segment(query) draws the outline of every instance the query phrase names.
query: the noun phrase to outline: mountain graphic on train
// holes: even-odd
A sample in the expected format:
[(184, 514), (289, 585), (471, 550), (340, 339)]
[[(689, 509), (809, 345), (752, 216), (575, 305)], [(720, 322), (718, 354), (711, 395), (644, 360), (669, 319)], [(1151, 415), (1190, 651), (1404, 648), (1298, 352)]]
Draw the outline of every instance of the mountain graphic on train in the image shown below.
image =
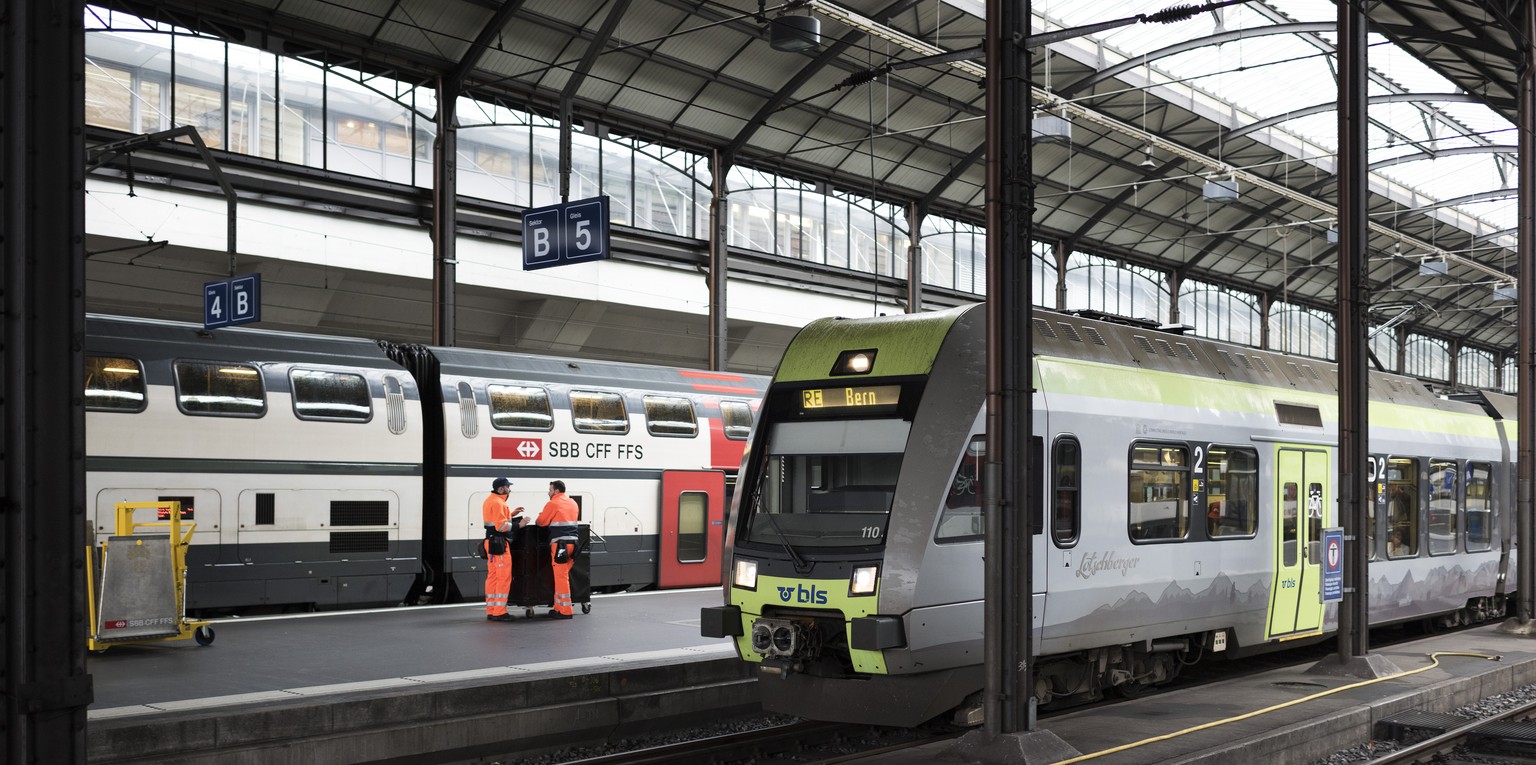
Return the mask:
[(245, 329), (204, 330), (196, 325), (91, 315), (87, 317), (85, 376), (88, 517), (96, 534), (110, 533), (115, 502), (181, 502), (183, 520), (196, 525), (187, 559), (186, 608), (201, 613), (438, 603), (483, 598), (485, 561), (473, 554), (483, 535), (481, 508), (494, 476), (513, 478), (512, 504), (542, 508), (548, 481), (565, 480), (590, 536), (591, 588), (596, 591), (698, 586), (721, 581), (724, 513), (766, 379), (752, 375)]
[[(1322, 532), (1338, 525), (1337, 368), (1331, 363), (1083, 316), (1037, 311), (1033, 323), (1034, 479), (1025, 499), (1033, 528), (1034, 697), (1042, 706), (1137, 694), (1173, 679), (1184, 666), (1325, 640), (1337, 629), (1338, 605), (1322, 599)], [(815, 719), (910, 726), (944, 715), (961, 724), (980, 724), (984, 679), (982, 465), (985, 460), (985, 308), (972, 305), (926, 314), (812, 321), (791, 342), (763, 400), (729, 516), (724, 604), (702, 610), (701, 634), (731, 639), (741, 659), (756, 666), (764, 709)], [(1369, 614), (1372, 625), (1422, 621), (1443, 627), (1503, 616), (1513, 576), (1514, 398), (1493, 392), (1448, 400), (1408, 377), (1374, 371), (1370, 376)]]

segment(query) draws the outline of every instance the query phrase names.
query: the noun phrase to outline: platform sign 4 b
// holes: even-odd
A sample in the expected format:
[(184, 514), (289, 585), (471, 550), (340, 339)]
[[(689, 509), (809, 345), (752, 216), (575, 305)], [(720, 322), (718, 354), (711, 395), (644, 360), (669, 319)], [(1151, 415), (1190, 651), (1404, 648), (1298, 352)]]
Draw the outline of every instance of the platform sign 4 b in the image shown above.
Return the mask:
[(568, 264), (604, 260), (610, 256), (609, 198), (605, 195), (593, 198), (526, 210), (522, 216), (523, 230), (523, 270), (534, 270)]
[(204, 327), (208, 329), (260, 321), (260, 302), (261, 282), (259, 274), (249, 274), (228, 279), (206, 282), (204, 286)]

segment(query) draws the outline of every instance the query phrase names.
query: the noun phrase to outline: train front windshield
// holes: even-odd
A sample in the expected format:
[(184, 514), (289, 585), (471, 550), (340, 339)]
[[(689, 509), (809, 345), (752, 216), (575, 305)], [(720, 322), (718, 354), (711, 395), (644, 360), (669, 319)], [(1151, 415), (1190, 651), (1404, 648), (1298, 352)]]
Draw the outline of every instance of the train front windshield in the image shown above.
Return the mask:
[(882, 544), (901, 469), (909, 423), (895, 419), (775, 423), (770, 430), (763, 467), (747, 506), (749, 513), (739, 541), (800, 547), (844, 547)]

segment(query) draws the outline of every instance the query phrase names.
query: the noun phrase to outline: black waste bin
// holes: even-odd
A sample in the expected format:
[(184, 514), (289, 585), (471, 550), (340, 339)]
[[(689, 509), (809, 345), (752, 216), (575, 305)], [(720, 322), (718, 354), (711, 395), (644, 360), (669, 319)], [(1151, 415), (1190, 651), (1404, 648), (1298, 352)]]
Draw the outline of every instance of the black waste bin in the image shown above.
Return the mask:
[[(549, 540), (549, 528), (541, 526), (527, 526), (518, 530), (513, 540), (513, 573), (508, 608), (525, 608), (525, 616), (533, 617), (537, 608), (553, 607), (554, 587)], [(578, 527), (578, 550), (570, 575), (572, 605), (579, 604), (583, 614), (590, 613), (590, 573), (589, 526), (581, 523)]]

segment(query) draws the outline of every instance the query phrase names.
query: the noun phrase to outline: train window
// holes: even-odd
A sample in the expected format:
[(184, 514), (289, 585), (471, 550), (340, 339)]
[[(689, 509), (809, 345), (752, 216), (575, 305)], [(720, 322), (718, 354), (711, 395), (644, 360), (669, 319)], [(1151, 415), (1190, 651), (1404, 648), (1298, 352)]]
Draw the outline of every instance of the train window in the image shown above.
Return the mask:
[(1282, 566), (1293, 567), (1298, 563), (1298, 532), (1297, 519), (1299, 507), (1299, 488), (1297, 483), (1290, 481), (1282, 484), (1281, 513), (1281, 537), (1283, 553)]
[(135, 359), (123, 357), (112, 357), (87, 355), (84, 361), (85, 383), (85, 407), (90, 411), (140, 412), (144, 410), (147, 402), (144, 377), (140, 363)]
[(456, 385), (459, 407), (461, 434), (468, 439), (474, 439), (478, 434), (478, 416), (477, 403), (472, 388), (468, 382), (461, 381)]
[(678, 563), (698, 563), (706, 560), (708, 543), (707, 520), (708, 494), (703, 492), (682, 492), (679, 497), (678, 508), (677, 559)]
[(543, 387), (488, 384), (486, 388), (490, 406), (491, 420), (493, 427), (499, 430), (530, 430), (547, 431), (552, 429), (553, 423), (548, 392)]
[(1068, 547), (1076, 543), (1079, 535), (1080, 519), (1080, 452), (1078, 439), (1067, 436), (1058, 439), (1054, 446), (1052, 458), (1053, 472), (1053, 495), (1051, 523), (1052, 539), (1058, 547)]
[(1493, 506), (1492, 499), (1491, 466), (1486, 463), (1478, 463), (1468, 462), (1467, 467), (1466, 496), (1465, 501), (1465, 530), (1466, 548), (1468, 552), (1487, 551), (1492, 547)]
[(986, 436), (973, 437), (962, 455), (938, 522), (936, 541), (956, 541), (981, 539), (985, 531), (982, 510), (982, 494), (980, 480), (986, 452)]
[(372, 401), (366, 379), (361, 374), (294, 368), (290, 372), (294, 413), (299, 419), (356, 422), (368, 422), (372, 416)]
[(753, 421), (753, 417), (750, 405), (746, 402), (740, 401), (726, 400), (720, 402), (724, 431), (726, 438), (732, 440), (746, 440), (749, 435)]
[(1212, 538), (1251, 537), (1256, 533), (1258, 518), (1258, 455), (1254, 449), (1214, 446), (1209, 448), (1206, 460), (1206, 485), (1207, 535)]
[(856, 419), (775, 423), (765, 440), (766, 460), (742, 506), (746, 508), (737, 537), (737, 541), (803, 547), (865, 547), (883, 545), (911, 423), (897, 419)]
[(1419, 503), (1418, 462), (1412, 458), (1391, 458), (1388, 462), (1387, 554), (1389, 558), (1412, 557), (1418, 555), (1419, 527)]
[(266, 409), (265, 391), (260, 371), (253, 365), (223, 362), (176, 361), (173, 366), (175, 372), (178, 404), (182, 411), (190, 415), (262, 416)]
[(1454, 460), (1432, 459), (1429, 464), (1429, 482), (1428, 545), (1431, 556), (1455, 553), (1460, 548), (1457, 539), (1459, 499), (1458, 485), (1459, 473), (1457, 464)]
[(643, 402), (648, 432), (652, 435), (661, 435), (695, 437), (698, 429), (692, 402), (685, 398), (653, 395), (644, 395)]
[(591, 433), (624, 434), (630, 429), (622, 395), (617, 393), (589, 391), (571, 391), (570, 396), (572, 416), (575, 428), (578, 432)]
[[(186, 521), (195, 520), (195, 501), (193, 496), (158, 496), (156, 501), (162, 503), (179, 502), (181, 520)], [(160, 521), (169, 520), (170, 513), (168, 507), (156, 508), (156, 518)]]
[(1128, 529), (1131, 540), (1139, 542), (1178, 539), (1186, 537), (1189, 523), (1188, 480), (1189, 469), (1188, 450), (1185, 446), (1139, 443), (1132, 445), (1128, 487), (1129, 518)]

